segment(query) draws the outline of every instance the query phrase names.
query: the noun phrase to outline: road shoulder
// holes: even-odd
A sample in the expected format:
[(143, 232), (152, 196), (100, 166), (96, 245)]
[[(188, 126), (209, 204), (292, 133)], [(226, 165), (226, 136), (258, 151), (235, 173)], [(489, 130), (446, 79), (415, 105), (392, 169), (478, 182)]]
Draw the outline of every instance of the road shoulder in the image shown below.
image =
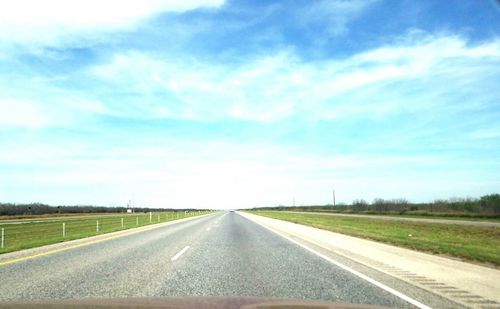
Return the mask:
[(494, 269), (420, 252), (341, 234), (293, 223), (246, 213), (239, 213), (247, 218), (276, 232), (290, 238), (304, 241), (371, 268), (423, 289), (471, 308), (500, 308), (500, 297), (499, 293), (500, 271)]

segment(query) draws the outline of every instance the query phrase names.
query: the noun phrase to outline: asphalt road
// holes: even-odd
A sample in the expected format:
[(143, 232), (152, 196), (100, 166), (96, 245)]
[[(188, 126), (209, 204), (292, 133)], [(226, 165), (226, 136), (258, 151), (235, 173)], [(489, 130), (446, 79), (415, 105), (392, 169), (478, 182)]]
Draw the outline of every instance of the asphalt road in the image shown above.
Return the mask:
[(327, 300), (339, 302), (370, 304), (401, 308), (412, 308), (411, 304), (340, 268), (234, 212), (227, 212), (198, 218), (184, 222), (44, 256), (0, 266), (0, 301), (105, 297), (176, 296), (251, 296)]

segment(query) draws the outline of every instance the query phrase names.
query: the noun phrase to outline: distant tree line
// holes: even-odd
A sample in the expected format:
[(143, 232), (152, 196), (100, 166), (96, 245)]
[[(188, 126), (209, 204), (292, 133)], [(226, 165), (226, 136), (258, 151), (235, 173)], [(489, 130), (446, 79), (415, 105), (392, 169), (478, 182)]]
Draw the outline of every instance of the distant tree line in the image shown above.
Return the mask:
[[(127, 211), (127, 207), (116, 207), (94, 206), (85, 205), (71, 206), (52, 206), (40, 203), (22, 204), (4, 203), (0, 203), (0, 216), (11, 215), (27, 215), (60, 214), (96, 213), (122, 213)], [(149, 212), (173, 210), (174, 209), (166, 209), (143, 207), (134, 207), (133, 212)], [(183, 210), (191, 211), (195, 209), (181, 209)]]
[(424, 215), (436, 215), (440, 214), (447, 215), (455, 215), (500, 216), (500, 194), (491, 194), (476, 198), (453, 198), (446, 200), (438, 200), (428, 203), (411, 203), (404, 199), (388, 199), (376, 198), (370, 203), (362, 199), (356, 199), (351, 204), (329, 205), (295, 206), (257, 207), (253, 209), (301, 211), (315, 211), (365, 213), (383, 214), (390, 213)]

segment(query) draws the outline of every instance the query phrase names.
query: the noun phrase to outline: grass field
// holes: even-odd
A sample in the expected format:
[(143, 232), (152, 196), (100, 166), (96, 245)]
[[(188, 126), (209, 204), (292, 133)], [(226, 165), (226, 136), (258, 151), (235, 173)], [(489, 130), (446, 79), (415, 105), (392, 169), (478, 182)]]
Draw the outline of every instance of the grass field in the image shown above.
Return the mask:
[(30, 248), (107, 233), (111, 232), (180, 219), (191, 216), (205, 214), (208, 212), (187, 212), (181, 211), (175, 212), (171, 211), (169, 212), (145, 213), (96, 215), (82, 214), (81, 216), (61, 217), (40, 217), (40, 219), (32, 218), (25, 220), (0, 220), (0, 238), (3, 230), (3, 242), (0, 243), (0, 254), (13, 251)]
[(424, 215), (409, 214), (391, 213), (360, 212), (343, 212), (321, 211), (302, 211), (286, 211), (289, 212), (323, 214), (355, 216), (361, 216), (359, 217), (368, 216), (384, 217), (407, 218), (426, 219), (461, 221), (471, 221), (494, 222), (500, 222), (500, 217), (462, 216), (457, 216), (453, 214), (446, 214)]
[(482, 262), (498, 267), (500, 266), (500, 228), (492, 227), (483, 227), (417, 222), (390, 221), (368, 218), (361, 218), (332, 216), (310, 213), (292, 213), (281, 211), (252, 211), (251, 213), (315, 227), (354, 236), (371, 239), (409, 248), (438, 254), (442, 254), (461, 258), (466, 260)]
[(5, 221), (14, 221), (23, 220), (21, 221), (30, 220), (54, 219), (61, 218), (71, 218), (75, 217), (80, 218), (85, 217), (106, 216), (110, 216), (123, 215), (123, 213), (50, 213), (52, 214), (30, 215), (25, 214), (21, 215), (4, 215), (0, 216), (0, 222)]

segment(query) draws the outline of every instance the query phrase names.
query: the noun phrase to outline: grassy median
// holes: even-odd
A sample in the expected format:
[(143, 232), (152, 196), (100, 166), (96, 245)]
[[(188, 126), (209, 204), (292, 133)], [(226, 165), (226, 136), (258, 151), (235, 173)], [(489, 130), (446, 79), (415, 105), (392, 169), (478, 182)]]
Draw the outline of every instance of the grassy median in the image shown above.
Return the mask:
[(359, 237), (371, 239), (417, 250), (452, 256), (471, 261), (477, 261), (489, 264), (496, 267), (500, 267), (500, 228), (494, 227), (482, 227), (421, 222), (393, 221), (358, 217), (341, 217), (317, 214), (293, 213), (281, 211), (252, 211), (251, 213), (273, 218), (311, 226), (331, 231)]
[(195, 211), (191, 212), (178, 211), (178, 212), (171, 211), (169, 212), (121, 214), (107, 215), (97, 215), (91, 216), (82, 213), (81, 217), (75, 216), (54, 218), (52, 219), (44, 217), (37, 221), (32, 218), (25, 220), (17, 220), (14, 222), (4, 221), (0, 220), (0, 238), (3, 232), (3, 243), (0, 243), (0, 254), (13, 251), (41, 246), (60, 242), (94, 236), (121, 230), (129, 229), (147, 225), (160, 223), (208, 213)]

